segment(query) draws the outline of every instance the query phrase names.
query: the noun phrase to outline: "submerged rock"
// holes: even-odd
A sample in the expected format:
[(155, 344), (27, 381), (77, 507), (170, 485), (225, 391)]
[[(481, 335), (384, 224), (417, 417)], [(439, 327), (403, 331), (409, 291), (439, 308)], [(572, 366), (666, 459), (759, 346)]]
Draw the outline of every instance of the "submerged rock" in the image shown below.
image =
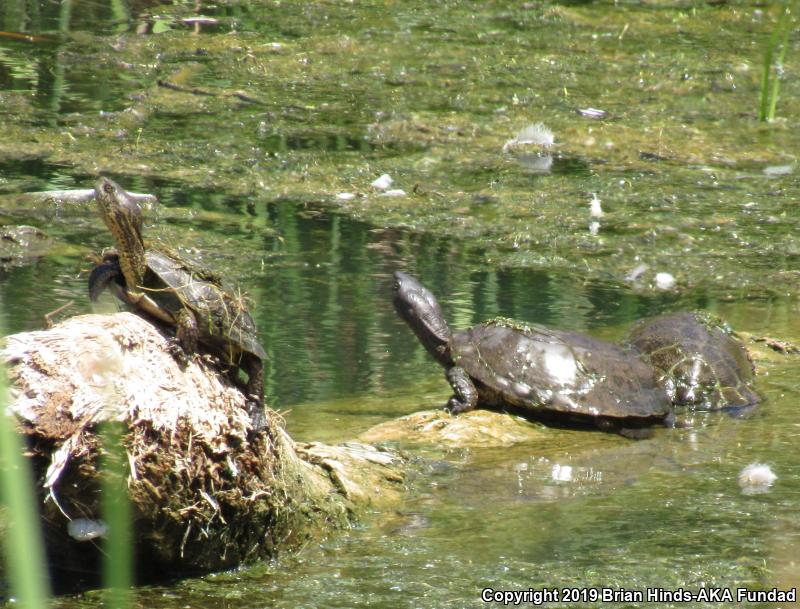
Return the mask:
[(429, 410), (418, 412), (377, 425), (362, 434), (359, 439), (368, 443), (390, 442), (426, 444), (451, 448), (511, 446), (518, 443), (541, 440), (548, 436), (543, 427), (520, 418), (503, 413), (484, 410), (474, 410), (455, 416), (444, 410)]

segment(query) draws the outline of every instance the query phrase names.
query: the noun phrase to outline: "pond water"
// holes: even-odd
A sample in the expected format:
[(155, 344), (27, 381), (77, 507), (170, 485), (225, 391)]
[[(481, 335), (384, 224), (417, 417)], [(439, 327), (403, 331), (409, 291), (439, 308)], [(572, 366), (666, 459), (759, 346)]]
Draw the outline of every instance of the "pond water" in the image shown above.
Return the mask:
[[(449, 322), (459, 329), (498, 314), (617, 340), (636, 319), (663, 312), (700, 308), (723, 317), (737, 330), (798, 342), (800, 188), (796, 171), (797, 82), (784, 82), (778, 121), (765, 127), (754, 120), (762, 47), (775, 21), (769, 7), (740, 3), (705, 5), (570, 3), (296, 3), (200, 2), (198, 11), (219, 21), (192, 35), (192, 6), (135, 2), (6, 2), (0, 10), (0, 222), (42, 227), (52, 238), (43, 252), (5, 264), (0, 272), (1, 321), (8, 333), (41, 328), (43, 315), (72, 300), (68, 315), (91, 311), (85, 288), (88, 254), (112, 244), (92, 206), (31, 206), (18, 192), (90, 187), (99, 170), (117, 179), (129, 190), (158, 194), (160, 204), (147, 211), (146, 237), (179, 243), (208, 264), (229, 274), (249, 297), (266, 351), (266, 395), (295, 439), (334, 442), (350, 439), (377, 423), (444, 403), (450, 393), (442, 373), (391, 309), (391, 273), (398, 268), (414, 273), (439, 297)], [(403, 445), (412, 460), (408, 499), (392, 513), (370, 515), (358, 527), (274, 562), (136, 591), (140, 607), (482, 607), (481, 589), (520, 590), (551, 588), (786, 589), (800, 585), (800, 475), (798, 467), (800, 360), (777, 355), (759, 363), (758, 389), (766, 399), (751, 416), (696, 415), (690, 429), (663, 429), (640, 443), (597, 432), (542, 428), (542, 441), (508, 448), (451, 450)], [(502, 148), (522, 127), (541, 120), (555, 131), (557, 145), (550, 171)], [(766, 494), (742, 494), (737, 473), (752, 461), (769, 464), (779, 478)], [(383, 197), (368, 185), (385, 171), (407, 196)], [(65, 608), (101, 605), (97, 592), (57, 600)], [(655, 272), (671, 272), (678, 282), (672, 291), (654, 288)], [(603, 202), (596, 235), (590, 229), (592, 192)], [(609, 112), (604, 120), (581, 117), (574, 110), (594, 106)], [(677, 607), (680, 602), (625, 602), (603, 605)], [(114, 311), (118, 305), (105, 298), (95, 310)], [(586, 597), (562, 606), (599, 605)], [(358, 195), (350, 202), (335, 197), (343, 191)], [(162, 78), (185, 91), (157, 86)], [(797, 61), (796, 39), (786, 61)]]

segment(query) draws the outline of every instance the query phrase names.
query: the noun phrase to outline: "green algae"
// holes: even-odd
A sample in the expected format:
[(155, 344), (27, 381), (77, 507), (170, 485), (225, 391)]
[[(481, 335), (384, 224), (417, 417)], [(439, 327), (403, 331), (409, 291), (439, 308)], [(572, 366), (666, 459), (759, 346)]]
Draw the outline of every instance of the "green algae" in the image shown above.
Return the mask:
[[(95, 36), (73, 31), (56, 59), (66, 72), (74, 111), (51, 114), (48, 121), (24, 91), (3, 93), (5, 131), (0, 158), (33, 157), (70, 165), (81, 171), (155, 176), (250, 199), (255, 206), (281, 197), (320, 203), (367, 222), (452, 237), (493, 265), (554, 268), (620, 282), (641, 263), (650, 269), (638, 287), (649, 291), (658, 270), (675, 275), (679, 291), (706, 284), (734, 299), (779, 291), (797, 295), (800, 282), (794, 271), (798, 254), (797, 182), (792, 175), (797, 138), (789, 104), (786, 119), (765, 127), (755, 117), (760, 46), (771, 31), (773, 16), (744, 5), (609, 8), (595, 5), (487, 6), (470, 2), (444, 5), (436, 14), (412, 3), (386, 10), (381, 1), (352, 5), (227, 5), (218, 27), (196, 36), (178, 27), (157, 35), (122, 34)], [(524, 125), (543, 120), (556, 134), (555, 159), (569, 159), (558, 172), (531, 174), (518, 154), (502, 153), (503, 145)], [(390, 173), (405, 197), (385, 197), (368, 185), (383, 172)], [(592, 192), (602, 201), (605, 214), (592, 234), (588, 206)], [(190, 12), (180, 3), (157, 13), (176, 22)], [(608, 115), (599, 120), (579, 116), (576, 109), (600, 106)], [(769, 177), (764, 168), (789, 165), (789, 174)], [(96, 88), (74, 95), (89, 75)], [(349, 201), (336, 198), (341, 191), (361, 195)], [(790, 98), (793, 84), (786, 82), (784, 94)], [(184, 90), (158, 86), (165, 81)]]

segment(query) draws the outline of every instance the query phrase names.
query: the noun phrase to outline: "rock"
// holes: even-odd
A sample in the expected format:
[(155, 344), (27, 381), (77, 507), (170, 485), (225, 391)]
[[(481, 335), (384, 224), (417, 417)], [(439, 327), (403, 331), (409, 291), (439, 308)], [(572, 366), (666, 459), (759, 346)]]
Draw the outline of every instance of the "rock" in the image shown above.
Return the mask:
[(359, 439), (365, 442), (374, 443), (387, 442), (420, 443), (453, 448), (510, 446), (517, 443), (542, 440), (546, 437), (546, 433), (540, 425), (507, 414), (485, 410), (475, 410), (455, 415), (443, 410), (429, 410), (415, 413), (377, 425), (362, 434)]

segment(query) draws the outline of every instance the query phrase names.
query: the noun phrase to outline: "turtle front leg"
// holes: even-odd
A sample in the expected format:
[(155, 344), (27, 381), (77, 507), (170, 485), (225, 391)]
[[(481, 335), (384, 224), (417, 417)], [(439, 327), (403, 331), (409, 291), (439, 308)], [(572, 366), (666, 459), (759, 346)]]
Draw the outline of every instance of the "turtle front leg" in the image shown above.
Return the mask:
[(448, 370), (446, 376), (455, 394), (448, 401), (446, 407), (452, 414), (456, 414), (474, 409), (478, 402), (478, 392), (472, 381), (463, 368), (455, 366)]

